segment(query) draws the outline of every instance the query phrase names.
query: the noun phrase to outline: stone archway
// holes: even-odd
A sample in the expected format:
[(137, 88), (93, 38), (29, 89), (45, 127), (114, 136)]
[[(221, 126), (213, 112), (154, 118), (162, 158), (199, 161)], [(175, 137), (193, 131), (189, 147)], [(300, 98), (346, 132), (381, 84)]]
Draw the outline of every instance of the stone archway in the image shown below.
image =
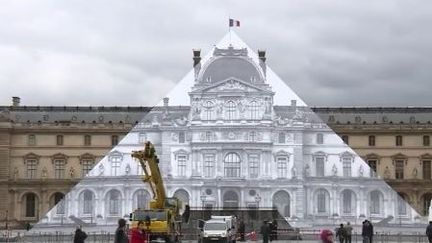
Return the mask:
[(432, 193), (426, 193), (421, 197), (422, 207), (423, 210), (422, 211), (425, 216), (428, 216), (429, 212), (429, 208), (431, 204), (432, 197)]
[(273, 207), (277, 208), (278, 212), (285, 217), (289, 217), (291, 216), (290, 203), (290, 196), (287, 192), (283, 191), (277, 191), (273, 196), (273, 200), (272, 198), (273, 203)]
[(234, 209), (239, 208), (239, 197), (237, 193), (233, 191), (229, 190), (231, 191), (226, 191), (223, 195), (223, 208), (226, 209)]
[(178, 189), (180, 190), (176, 190), (174, 194), (174, 197), (178, 198), (183, 204), (184, 205), (189, 205), (190, 201), (190, 197), (188, 192), (187, 191), (183, 189)]

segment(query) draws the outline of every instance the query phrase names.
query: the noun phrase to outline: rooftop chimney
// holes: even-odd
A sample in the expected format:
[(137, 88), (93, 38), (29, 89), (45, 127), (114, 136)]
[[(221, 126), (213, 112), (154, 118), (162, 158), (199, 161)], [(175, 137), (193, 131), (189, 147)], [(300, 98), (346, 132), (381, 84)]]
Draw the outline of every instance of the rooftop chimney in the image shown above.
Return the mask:
[(167, 97), (163, 98), (163, 101), (164, 107), (168, 107), (169, 103), (169, 99), (170, 98)]
[(263, 71), (264, 76), (266, 77), (266, 63), (265, 65), (266, 59), (266, 51), (264, 50), (258, 50), (259, 63), (261, 68)]
[(200, 55), (201, 51), (200, 49), (193, 49), (193, 61), (194, 73), (195, 81), (197, 81), (198, 75), (200, 71), (201, 67), (201, 59)]
[(198, 64), (200, 63), (201, 59), (200, 54), (201, 50), (199, 49), (193, 49), (193, 67), (194, 67)]
[(12, 105), (13, 107), (17, 107), (20, 106), (20, 97), (12, 97)]

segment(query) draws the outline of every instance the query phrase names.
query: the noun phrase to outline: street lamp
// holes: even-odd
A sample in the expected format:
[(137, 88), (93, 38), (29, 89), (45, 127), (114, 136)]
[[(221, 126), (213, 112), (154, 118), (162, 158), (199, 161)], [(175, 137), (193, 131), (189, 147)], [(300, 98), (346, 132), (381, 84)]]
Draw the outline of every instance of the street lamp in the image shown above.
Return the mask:
[(255, 201), (257, 204), (257, 208), (259, 208), (259, 204), (261, 200), (261, 198), (259, 194), (256, 194), (255, 197)]
[(202, 194), (200, 197), (202, 204), (202, 209), (204, 209), (204, 208), (205, 204), (204, 206), (206, 199), (206, 195)]

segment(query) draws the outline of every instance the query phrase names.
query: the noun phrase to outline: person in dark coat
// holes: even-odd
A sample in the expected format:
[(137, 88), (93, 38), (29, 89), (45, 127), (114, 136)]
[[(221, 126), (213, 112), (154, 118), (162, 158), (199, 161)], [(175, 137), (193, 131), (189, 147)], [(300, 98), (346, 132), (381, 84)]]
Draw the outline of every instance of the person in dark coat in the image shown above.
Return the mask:
[(127, 236), (126, 227), (126, 220), (122, 218), (118, 220), (118, 227), (115, 232), (115, 234), (114, 243), (129, 243), (128, 234)]
[(87, 234), (83, 231), (82, 232), (81, 226), (78, 226), (75, 232), (74, 239), (73, 243), (84, 243), (86, 238), (87, 238)]
[(339, 240), (340, 243), (344, 243), (346, 239), (347, 234), (346, 229), (345, 229), (343, 224), (340, 224), (340, 227), (336, 229), (336, 236)]
[(363, 220), (362, 231), (363, 243), (372, 243), (373, 231), (373, 226), (370, 221), (366, 220), (364, 222)]
[(278, 224), (276, 220), (273, 220), (271, 224), (271, 240), (277, 240), (277, 234)]
[(269, 226), (268, 221), (263, 221), (263, 223), (261, 227), (260, 232), (262, 235), (263, 243), (267, 243), (269, 242), (269, 238), (270, 232), (271, 231)]
[(245, 224), (243, 220), (240, 220), (238, 229), (238, 233), (240, 237), (240, 241), (245, 241)]
[(426, 229), (426, 236), (428, 237), (429, 243), (432, 243), (432, 221), (429, 221), (429, 224)]

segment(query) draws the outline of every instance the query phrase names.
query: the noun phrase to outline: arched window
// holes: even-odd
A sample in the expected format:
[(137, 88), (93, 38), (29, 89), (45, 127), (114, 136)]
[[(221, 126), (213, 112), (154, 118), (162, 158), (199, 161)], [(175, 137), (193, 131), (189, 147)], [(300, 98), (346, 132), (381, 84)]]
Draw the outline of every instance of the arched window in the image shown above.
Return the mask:
[(224, 160), (225, 176), (226, 177), (240, 177), (240, 173), (241, 161), (239, 155), (236, 153), (229, 153), (225, 156)]
[(82, 213), (85, 215), (92, 214), (93, 210), (93, 204), (94, 196), (92, 192), (88, 190), (87, 190), (82, 193)]
[(423, 209), (424, 215), (429, 215), (429, 211), (430, 203), (432, 199), (432, 193), (427, 193), (422, 196), (423, 205)]
[(398, 211), (398, 215), (402, 216), (407, 215), (407, 201), (408, 197), (406, 195), (402, 193), (398, 193), (397, 198)]
[(356, 201), (354, 192), (350, 190), (344, 190), (342, 193), (342, 214), (353, 214), (355, 213), (356, 205)]
[(108, 193), (109, 215), (120, 215), (120, 209), (121, 197), (120, 192), (116, 191), (117, 190), (113, 190)]
[(150, 194), (145, 190), (141, 189), (136, 192), (135, 191), (134, 198), (134, 208), (144, 209), (148, 209), (148, 203), (150, 199)]
[(277, 208), (278, 212), (285, 217), (290, 217), (290, 197), (288, 193), (284, 191), (279, 191), (273, 195), (273, 207)]
[(327, 190), (321, 189), (317, 191), (316, 196), (317, 213), (322, 213), (320, 214), (327, 213), (328, 213), (328, 209), (329, 205), (328, 206), (329, 196)]
[(373, 214), (381, 214), (382, 200), (382, 193), (376, 190), (370, 193), (370, 213)]
[(322, 133), (318, 133), (316, 139), (317, 144), (323, 144), (324, 142), (324, 137)]
[(237, 193), (233, 191), (227, 191), (223, 196), (223, 208), (234, 209), (239, 207), (239, 198)]
[(25, 217), (37, 217), (37, 198), (35, 194), (33, 193), (27, 193), (24, 198), (25, 200)]
[(226, 117), (224, 117), (228, 120), (232, 120), (236, 119), (236, 103), (235, 105), (234, 101), (228, 101), (226, 104)]
[(56, 209), (56, 213), (59, 214), (64, 214), (65, 212), (65, 205), (64, 194), (59, 192), (56, 192), (53, 196), (52, 201), (53, 207), (55, 204)]
[(253, 101), (249, 103), (250, 117), (250, 119), (254, 120), (259, 119), (259, 107), (257, 102), (255, 101)]
[(205, 102), (203, 106), (204, 108), (204, 109), (203, 116), (204, 114), (203, 120), (213, 120), (214, 118), (214, 106), (213, 102), (209, 101), (208, 101), (206, 102)]
[(286, 139), (286, 136), (284, 132), (280, 132), (278, 135), (278, 142), (281, 143), (285, 143)]
[(186, 190), (182, 189), (180, 189), (176, 191), (175, 190), (174, 197), (178, 198), (182, 203), (184, 207), (184, 205), (189, 205), (190, 198), (189, 194)]

